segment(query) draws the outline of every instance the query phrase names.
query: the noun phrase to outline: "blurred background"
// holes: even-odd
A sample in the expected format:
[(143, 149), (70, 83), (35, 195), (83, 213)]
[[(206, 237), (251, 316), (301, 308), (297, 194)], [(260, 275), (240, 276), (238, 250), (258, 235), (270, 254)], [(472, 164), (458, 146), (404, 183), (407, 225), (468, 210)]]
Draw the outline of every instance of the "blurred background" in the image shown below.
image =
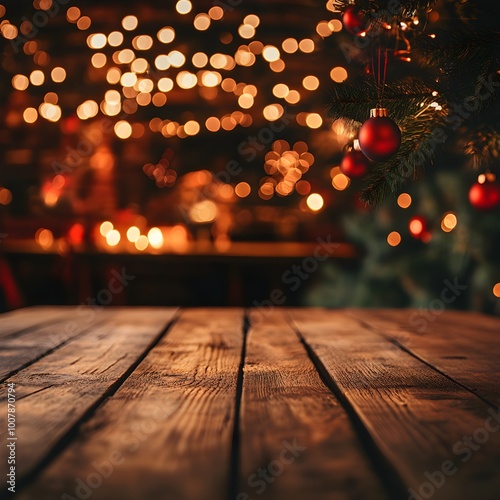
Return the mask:
[[(449, 141), (420, 179), (412, 180), (375, 210), (358, 201), (362, 179), (347, 176), (339, 168), (346, 146), (356, 137), (343, 121), (327, 119), (332, 85), (366, 72), (366, 63), (345, 49), (353, 43), (333, 2), (302, 0), (141, 1), (35, 0), (0, 4), (1, 51), (0, 88), (0, 311), (29, 305), (95, 303), (105, 305), (281, 305), (439, 308), (443, 290), (454, 284), (451, 307), (500, 314), (500, 224), (498, 207), (486, 213), (471, 206), (467, 193), (479, 174), (469, 167), (463, 143)], [(430, 32), (445, 23), (460, 2), (441, 0), (428, 14), (425, 28)], [(105, 293), (117, 272), (126, 282), (120, 291)], [(395, 73), (410, 62), (396, 56), (391, 69)]]

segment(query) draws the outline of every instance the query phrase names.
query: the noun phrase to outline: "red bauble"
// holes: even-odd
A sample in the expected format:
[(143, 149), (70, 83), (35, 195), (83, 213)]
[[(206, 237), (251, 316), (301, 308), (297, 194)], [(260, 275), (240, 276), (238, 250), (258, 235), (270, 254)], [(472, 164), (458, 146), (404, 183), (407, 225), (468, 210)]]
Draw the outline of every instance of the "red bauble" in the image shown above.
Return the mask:
[(354, 35), (358, 35), (365, 30), (366, 24), (364, 16), (360, 10), (356, 6), (350, 5), (345, 11), (342, 18), (343, 24), (348, 32)]
[(351, 178), (359, 177), (365, 174), (367, 170), (370, 163), (364, 154), (360, 151), (355, 150), (351, 150), (345, 154), (341, 162), (340, 167), (341, 171), (347, 176)]
[(395, 122), (387, 116), (387, 110), (384, 108), (377, 108), (371, 110), (369, 119), (360, 128), (358, 139), (361, 150), (366, 157), (371, 160), (377, 162), (385, 161), (391, 157), (398, 151), (401, 144), (401, 131)]
[(477, 182), (473, 184), (469, 192), (469, 200), (472, 206), (478, 210), (486, 211), (494, 209), (500, 205), (500, 185), (494, 181), (487, 181), (484, 183)]
[(419, 216), (415, 216), (410, 219), (409, 224), (409, 229), (410, 233), (414, 238), (418, 239), (422, 239), (428, 233), (427, 228), (427, 221), (423, 217)]

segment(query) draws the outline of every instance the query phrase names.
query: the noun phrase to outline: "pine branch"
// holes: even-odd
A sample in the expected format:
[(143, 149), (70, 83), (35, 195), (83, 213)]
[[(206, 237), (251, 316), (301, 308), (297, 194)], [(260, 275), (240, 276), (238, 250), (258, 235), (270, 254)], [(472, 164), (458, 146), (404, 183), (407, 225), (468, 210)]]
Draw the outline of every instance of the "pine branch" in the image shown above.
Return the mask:
[(335, 0), (335, 7), (339, 10), (343, 12), (348, 6), (353, 4), (370, 17), (379, 22), (389, 22), (395, 19), (405, 18), (413, 16), (416, 12), (427, 10), (435, 4), (437, 0), (401, 0), (397, 3), (392, 0)]

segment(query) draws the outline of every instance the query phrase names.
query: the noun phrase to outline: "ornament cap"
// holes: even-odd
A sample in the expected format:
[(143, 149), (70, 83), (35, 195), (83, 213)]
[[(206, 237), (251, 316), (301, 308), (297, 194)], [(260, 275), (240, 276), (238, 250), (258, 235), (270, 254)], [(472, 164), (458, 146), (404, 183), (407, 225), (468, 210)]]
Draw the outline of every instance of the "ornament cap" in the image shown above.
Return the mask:
[(376, 108), (372, 108), (370, 111), (370, 118), (377, 117), (388, 117), (388, 112), (387, 108), (378, 107)]

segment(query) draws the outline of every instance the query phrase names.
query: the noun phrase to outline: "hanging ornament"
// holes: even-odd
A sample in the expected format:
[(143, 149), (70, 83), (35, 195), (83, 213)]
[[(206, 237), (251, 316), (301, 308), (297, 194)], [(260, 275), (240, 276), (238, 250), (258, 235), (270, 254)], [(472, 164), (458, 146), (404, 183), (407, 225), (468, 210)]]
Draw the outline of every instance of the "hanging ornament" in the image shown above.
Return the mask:
[(352, 150), (346, 152), (340, 164), (340, 168), (343, 174), (351, 178), (355, 178), (363, 176), (366, 172), (369, 166), (370, 162), (362, 152), (353, 148)]
[(352, 5), (347, 7), (343, 15), (342, 20), (344, 26), (348, 32), (354, 35), (358, 35), (364, 31), (366, 27), (366, 22), (363, 13), (356, 6)]
[(477, 210), (486, 211), (492, 210), (500, 205), (500, 184), (495, 179), (495, 175), (490, 173), (480, 175), (477, 182), (472, 185), (469, 192), (469, 200), (471, 205)]
[(409, 229), (410, 233), (414, 238), (419, 239), (426, 239), (426, 234), (430, 234), (427, 229), (427, 222), (425, 218), (421, 216), (415, 216), (410, 219), (409, 224)]
[(388, 115), (387, 109), (378, 107), (370, 110), (370, 117), (361, 127), (358, 138), (361, 151), (369, 159), (376, 162), (381, 162), (390, 158), (398, 151), (401, 144), (401, 131), (397, 125)]

